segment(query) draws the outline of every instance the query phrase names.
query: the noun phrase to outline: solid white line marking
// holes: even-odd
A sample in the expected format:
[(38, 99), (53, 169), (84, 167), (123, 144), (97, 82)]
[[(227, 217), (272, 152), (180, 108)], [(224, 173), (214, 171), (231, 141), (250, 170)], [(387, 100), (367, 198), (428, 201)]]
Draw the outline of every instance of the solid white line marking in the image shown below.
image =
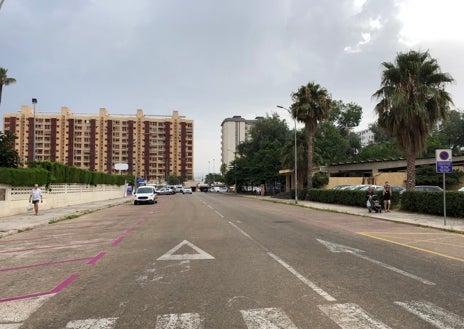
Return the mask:
[(65, 328), (68, 329), (113, 329), (115, 326), (118, 318), (103, 318), (99, 319), (76, 320), (68, 322)]
[[(215, 259), (215, 258), (206, 252), (186, 240), (185, 240), (179, 244), (157, 259), (158, 260), (202, 260)], [(174, 255), (175, 252), (185, 245), (186, 245), (193, 249), (198, 253), (196, 254), (180, 254)]]
[(254, 242), (256, 242), (252, 237), (236, 225), (233, 223), (229, 221), (230, 226), (231, 225), (243, 235), (248, 238)]
[(342, 252), (348, 253), (365, 260), (388, 269), (392, 271), (402, 275), (418, 281), (424, 284), (430, 285), (434, 285), (436, 284), (425, 279), (415, 275), (392, 266), (371, 258), (362, 254), (365, 251), (346, 246), (326, 241), (318, 239), (316, 240), (327, 247), (330, 251), (335, 253)]
[(360, 328), (367, 329), (386, 329), (391, 328), (381, 322), (371, 317), (367, 312), (357, 305), (350, 303), (344, 304), (318, 305), (319, 309), (329, 317), (333, 321), (339, 325), (343, 329), (356, 329)]
[(410, 273), (397, 268), (392, 266), (376, 260), (363, 255), (357, 254), (352, 254), (360, 258), (368, 261), (381, 266), (390, 270), (397, 273), (410, 278), (418, 281), (424, 284), (430, 285), (434, 285), (436, 284), (432, 282), (420, 277)]
[(298, 329), (296, 326), (280, 308), (266, 308), (262, 309), (241, 310), (242, 316), (245, 322), (248, 329)]
[(278, 262), (280, 264), (286, 269), (294, 275), (301, 281), (314, 291), (324, 298), (328, 301), (336, 301), (336, 299), (315, 284), (311, 281), (299, 273), (292, 267), (284, 261), (277, 256), (270, 252), (268, 252), (268, 255)]
[(464, 329), (464, 318), (459, 316), (431, 303), (423, 301), (397, 302), (399, 301), (393, 303), (400, 306), (409, 312), (417, 316), (423, 320), (431, 324), (437, 328), (442, 329)]
[(182, 314), (169, 314), (159, 315), (157, 318), (156, 325), (155, 329), (193, 329), (202, 328), (202, 320), (199, 314), (195, 313), (184, 313)]
[(208, 208), (213, 209), (214, 209), (211, 205), (207, 205)]
[(216, 210), (214, 211), (222, 218), (224, 218), (224, 216)]

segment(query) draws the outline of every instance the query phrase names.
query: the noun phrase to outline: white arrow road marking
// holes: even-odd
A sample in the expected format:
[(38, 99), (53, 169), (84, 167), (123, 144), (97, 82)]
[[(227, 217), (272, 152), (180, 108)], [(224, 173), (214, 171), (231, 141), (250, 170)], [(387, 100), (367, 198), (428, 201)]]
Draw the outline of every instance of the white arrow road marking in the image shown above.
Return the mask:
[(288, 317), (280, 308), (263, 308), (265, 309), (260, 309), (242, 310), (241, 312), (244, 320), (248, 329), (298, 329), (292, 321)]
[(203, 328), (202, 320), (199, 314), (195, 313), (184, 313), (182, 314), (169, 314), (159, 315), (157, 318), (156, 325), (155, 329), (198, 329)]
[(278, 262), (280, 264), (286, 269), (294, 275), (301, 281), (317, 293), (328, 301), (336, 301), (336, 299), (315, 284), (311, 281), (299, 273), (292, 267), (277, 256), (270, 252), (268, 252), (268, 255)]
[(113, 329), (115, 326), (118, 319), (119, 318), (99, 318), (101, 319), (96, 319), (76, 320), (68, 322), (65, 328), (68, 329)]
[(418, 281), (424, 284), (431, 285), (436, 285), (432, 282), (420, 277), (392, 266), (371, 258), (367, 256), (360, 254), (365, 251), (357, 249), (338, 244), (318, 239), (317, 239), (320, 243), (327, 247), (330, 251), (335, 252), (344, 252), (349, 253), (355, 256), (370, 262), (388, 269), (392, 271), (402, 275)]
[(333, 321), (339, 325), (343, 329), (356, 329), (360, 328), (367, 329), (387, 329), (391, 328), (370, 316), (367, 312), (357, 305), (350, 303), (345, 304), (319, 305), (319, 309), (329, 317)]
[(33, 313), (45, 303), (48, 299), (55, 294), (48, 295), (29, 299), (24, 299), (0, 303), (0, 323), (17, 323), (25, 321)]
[(393, 303), (400, 306), (409, 312), (417, 316), (423, 320), (436, 327), (440, 329), (464, 329), (464, 318), (459, 316), (431, 303), (423, 301), (397, 302), (399, 301)]
[[(179, 244), (157, 259), (158, 260), (200, 260), (215, 259), (215, 258), (201, 249), (186, 240), (185, 240)], [(197, 254), (179, 254), (175, 255), (174, 253), (184, 246), (188, 246), (197, 252)]]

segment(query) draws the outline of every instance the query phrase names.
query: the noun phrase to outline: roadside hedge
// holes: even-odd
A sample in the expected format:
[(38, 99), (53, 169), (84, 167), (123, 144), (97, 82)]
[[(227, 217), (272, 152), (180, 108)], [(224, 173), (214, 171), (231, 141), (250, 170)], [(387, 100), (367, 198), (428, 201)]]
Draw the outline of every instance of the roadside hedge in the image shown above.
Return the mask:
[(0, 167), (0, 183), (15, 186), (31, 186), (36, 183), (40, 185), (47, 185), (49, 172), (42, 168), (10, 168)]
[[(401, 209), (409, 211), (438, 215), (444, 215), (443, 198), (443, 192), (417, 192), (405, 191), (402, 195)], [(464, 217), (464, 193), (455, 191), (446, 191), (446, 214), (452, 217)]]
[[(397, 192), (393, 192), (392, 197), (392, 208), (398, 207), (402, 210), (407, 211), (439, 215), (443, 215), (443, 192), (432, 192), (404, 191), (401, 195)], [(308, 189), (304, 198), (299, 194), (300, 199), (318, 202), (340, 204), (359, 207), (366, 207), (365, 191), (340, 190)], [(452, 217), (464, 217), (464, 193), (453, 191), (446, 191), (446, 214)], [(380, 202), (383, 206), (382, 194), (378, 194)]]
[[(346, 190), (319, 189), (318, 189), (308, 189), (305, 198), (307, 200), (319, 202), (340, 204), (352, 206), (366, 207), (366, 200), (365, 195), (366, 191)], [(393, 192), (391, 200), (392, 200), (392, 207), (398, 204), (400, 199), (400, 196), (398, 192)], [(381, 193), (377, 193), (378, 196), (381, 203), (383, 202), (382, 195)]]
[(125, 184), (125, 182), (134, 182), (134, 176), (130, 175), (113, 175), (99, 172), (95, 172), (79, 168), (68, 166), (60, 163), (44, 161), (45, 162), (34, 162), (29, 164), (29, 168), (0, 168), (0, 183), (17, 186), (30, 186), (36, 183), (40, 185), (48, 185), (52, 183), (65, 183), (69, 184), (73, 183), (95, 185), (103, 184), (120, 186)]

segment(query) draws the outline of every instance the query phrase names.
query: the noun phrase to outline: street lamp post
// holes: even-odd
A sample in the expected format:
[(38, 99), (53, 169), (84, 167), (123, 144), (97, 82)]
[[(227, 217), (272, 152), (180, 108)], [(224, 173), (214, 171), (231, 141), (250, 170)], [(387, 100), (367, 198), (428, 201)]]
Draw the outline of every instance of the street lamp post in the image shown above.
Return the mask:
[(36, 98), (32, 98), (33, 108), (33, 155), (32, 162), (35, 162), (36, 154), (36, 144), (35, 140), (36, 136), (35, 137), (36, 133), (35, 127), (36, 123), (36, 109), (35, 107), (37, 103), (37, 99)]
[(294, 175), (295, 195), (295, 204), (299, 203), (298, 202), (298, 185), (297, 156), (297, 136), (296, 123), (296, 119), (292, 114), (291, 110), (282, 106), (278, 105), (276, 107), (286, 110), (292, 117), (294, 121)]

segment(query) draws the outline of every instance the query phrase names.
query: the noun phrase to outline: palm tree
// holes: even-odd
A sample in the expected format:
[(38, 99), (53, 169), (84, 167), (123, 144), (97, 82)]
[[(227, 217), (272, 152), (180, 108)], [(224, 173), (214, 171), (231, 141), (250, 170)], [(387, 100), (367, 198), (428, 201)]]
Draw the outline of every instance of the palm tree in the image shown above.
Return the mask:
[(293, 117), (299, 121), (304, 123), (307, 136), (308, 157), (307, 160), (307, 188), (312, 188), (313, 155), (313, 138), (319, 122), (328, 119), (330, 113), (332, 101), (331, 97), (326, 89), (313, 82), (309, 82), (306, 86), (301, 86), (296, 92), (292, 94), (292, 99), (294, 103), (290, 107)]
[(373, 94), (373, 98), (380, 100), (374, 109), (378, 115), (378, 124), (397, 140), (398, 146), (407, 153), (407, 175), (406, 186), (407, 190), (413, 190), (415, 186), (415, 157), (425, 150), (427, 137), (438, 122), (447, 118), (449, 110), (449, 105), (453, 103), (450, 94), (445, 91), (445, 84), (455, 81), (448, 73), (442, 73), (436, 59), (431, 58), (429, 52), (410, 51), (406, 53), (398, 53), (394, 63), (386, 62), (382, 63), (384, 69), (382, 73), (381, 88)]
[(1, 102), (3, 86), (8, 86), (8, 85), (16, 82), (16, 80), (7, 76), (7, 69), (5, 69), (2, 67), (0, 67), (0, 105), (1, 103)]

